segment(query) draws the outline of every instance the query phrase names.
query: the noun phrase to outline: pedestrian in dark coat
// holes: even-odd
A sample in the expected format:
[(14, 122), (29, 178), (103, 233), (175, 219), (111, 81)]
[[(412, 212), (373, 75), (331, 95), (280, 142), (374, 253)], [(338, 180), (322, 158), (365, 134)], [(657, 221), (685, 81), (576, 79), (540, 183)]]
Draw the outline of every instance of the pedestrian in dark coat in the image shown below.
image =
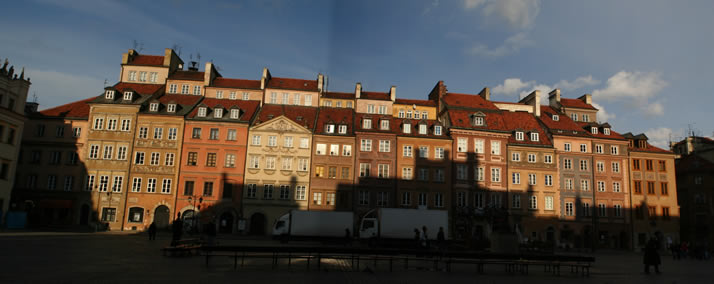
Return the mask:
[(437, 243), (438, 249), (443, 250), (445, 246), (445, 234), (442, 226), (441, 228), (440, 226), (439, 231), (437, 234)]
[(179, 213), (174, 221), (172, 225), (172, 246), (175, 246), (176, 242), (180, 240), (181, 238), (182, 233), (183, 229), (183, 223), (180, 217), (180, 213)]
[(646, 245), (645, 250), (644, 257), (645, 273), (649, 275), (649, 267), (654, 265), (655, 272), (660, 275), (659, 266), (661, 262), (660, 256), (657, 250), (657, 243), (654, 239), (650, 239)]
[(156, 230), (157, 230), (155, 222), (152, 222), (148, 229), (149, 239), (150, 240), (155, 240), (156, 234)]

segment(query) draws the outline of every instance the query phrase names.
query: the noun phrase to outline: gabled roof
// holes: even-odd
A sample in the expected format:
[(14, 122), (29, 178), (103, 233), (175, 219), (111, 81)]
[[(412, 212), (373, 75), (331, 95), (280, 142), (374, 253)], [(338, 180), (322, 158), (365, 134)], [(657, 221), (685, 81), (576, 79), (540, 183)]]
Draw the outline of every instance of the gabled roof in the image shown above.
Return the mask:
[(34, 117), (50, 117), (73, 118), (88, 118), (90, 107), (87, 103), (95, 99), (94, 97), (58, 106), (40, 111), (31, 115)]
[(174, 73), (170, 75), (168, 79), (171, 80), (184, 80), (199, 81), (203, 81), (204, 79), (204, 72), (194, 71), (179, 70)]
[[(108, 90), (116, 90), (113, 101), (105, 98), (105, 94), (100, 94), (88, 103), (111, 104), (134, 105), (143, 103), (150, 97), (163, 93), (164, 89), (164, 84), (147, 84), (129, 83), (121, 82), (113, 86), (104, 88)], [(129, 101), (123, 100), (123, 93), (126, 91), (134, 91), (133, 99)]]
[[(569, 117), (560, 113), (553, 108), (552, 107), (543, 105), (541, 108), (541, 115), (539, 118), (542, 123), (549, 129), (552, 134), (557, 135), (580, 136), (588, 136), (586, 131), (582, 128), (575, 122)], [(555, 121), (552, 119), (553, 115), (558, 115), (558, 121)], [(572, 133), (575, 131), (577, 133)]]
[[(602, 125), (600, 125), (594, 122), (575, 122), (579, 125), (591, 136), (595, 138), (614, 139), (621, 140), (625, 140), (626, 138), (617, 132), (612, 130), (611, 128), (610, 133), (610, 135), (608, 135), (604, 134)], [(590, 128), (592, 127), (596, 127), (598, 128), (598, 132), (597, 134), (593, 134)]]
[[(141, 114), (159, 114), (163, 115), (184, 116), (204, 97), (200, 96), (191, 95), (169, 94), (165, 94), (157, 99), (153, 99), (146, 105), (142, 106)], [(159, 103), (159, 107), (157, 111), (150, 111), (150, 105), (153, 103)], [(176, 104), (177, 106), (174, 112), (168, 112), (167, 109), (169, 104)]]
[(434, 101), (428, 100), (407, 99), (406, 99), (395, 99), (395, 104), (413, 105), (428, 106), (436, 107), (436, 103)]
[(572, 108), (577, 108), (593, 110), (597, 110), (596, 108), (591, 105), (587, 104), (581, 100), (579, 99), (575, 99), (561, 98), (560, 103), (562, 106)]
[(320, 109), (315, 107), (311, 107), (287, 105), (280, 105), (264, 104), (261, 108), (256, 118), (252, 124), (254, 126), (278, 117), (282, 115), (311, 131), (315, 130), (316, 118)]
[(483, 126), (473, 126), (471, 123), (471, 117), (480, 111), (474, 110), (454, 109), (450, 109), (448, 112), (451, 128), (458, 128), (474, 130), (489, 131), (501, 132), (508, 131), (508, 129), (506, 125), (501, 112), (486, 112), (484, 117), (485, 125)]
[[(400, 119), (393, 117), (389, 115), (373, 114), (359, 113), (355, 113), (355, 131), (393, 134), (395, 129), (399, 128), (398, 122), (399, 124)], [(363, 119), (366, 118), (371, 119), (372, 121), (372, 129), (363, 129)], [(389, 120), (389, 130), (384, 130), (380, 129), (380, 120)]]
[(340, 92), (327, 92), (322, 95), (323, 98), (340, 99), (355, 99), (355, 95), (354, 93)]
[(267, 84), (267, 88), (281, 89), (296, 90), (318, 92), (318, 87), (317, 80), (310, 80), (287, 78), (271, 77)]
[[(236, 107), (240, 108), (242, 112), (238, 121), (245, 122), (250, 121), (258, 110), (260, 105), (260, 101), (244, 100), (231, 100), (227, 99), (205, 98), (201, 101), (200, 106), (205, 106), (212, 110), (217, 106), (220, 106), (229, 111), (224, 112), (223, 118), (218, 119), (212, 116), (211, 113), (207, 113), (208, 116), (197, 119), (214, 120), (237, 121), (234, 119), (230, 119), (230, 110)], [(197, 118), (198, 111), (198, 107), (194, 107), (192, 111), (187, 116), (187, 118)]]
[(449, 107), (459, 107), (477, 109), (481, 109), (500, 110), (493, 103), (484, 99), (478, 95), (474, 95), (454, 93), (447, 93), (442, 99), (445, 104)]
[(213, 80), (212, 87), (227, 88), (253, 89), (260, 90), (261, 80), (254, 80), (238, 79), (218, 77)]
[(131, 61), (126, 64), (129, 65), (133, 65), (154, 66), (163, 66), (164, 60), (164, 56), (154, 55), (135, 55)]
[(391, 101), (391, 97), (390, 93), (380, 92), (368, 92), (364, 91), (360, 93), (360, 99), (377, 100), (386, 100)]
[[(341, 136), (350, 135), (354, 135), (353, 123), (354, 113), (353, 109), (349, 108), (343, 108), (321, 107), (318, 116), (315, 130), (315, 134), (323, 134)], [(336, 125), (335, 132), (330, 134), (325, 133), (325, 125), (330, 123)], [(338, 132), (337, 125), (346, 125), (347, 129), (346, 134), (339, 134)]]
[[(545, 131), (538, 122), (535, 116), (527, 112), (522, 112), (504, 112), (501, 114), (505, 123), (507, 130), (515, 133), (516, 130), (524, 132), (524, 139), (521, 141), (516, 140), (514, 133), (509, 138), (508, 144), (534, 145), (547, 146), (551, 146), (552, 144)], [(532, 132), (538, 133), (538, 141), (531, 141), (530, 136)]]

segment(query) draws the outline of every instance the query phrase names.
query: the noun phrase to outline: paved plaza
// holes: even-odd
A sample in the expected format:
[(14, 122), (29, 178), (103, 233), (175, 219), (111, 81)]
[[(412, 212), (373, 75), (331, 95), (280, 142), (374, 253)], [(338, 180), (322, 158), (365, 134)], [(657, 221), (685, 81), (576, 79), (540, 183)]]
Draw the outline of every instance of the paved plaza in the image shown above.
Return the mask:
[[(622, 283), (711, 283), (714, 268), (713, 261), (682, 260), (674, 261), (669, 256), (663, 256), (662, 275), (644, 275), (640, 254), (627, 252), (603, 251), (595, 253), (596, 261), (588, 279), (570, 274), (565, 268), (560, 277), (552, 276), (536, 267), (532, 268), (529, 275), (507, 274), (501, 269), (496, 268), (488, 269), (484, 275), (478, 274), (469, 267), (455, 267), (453, 272), (434, 271), (427, 265), (389, 272), (386, 266), (373, 267), (363, 262), (359, 272), (353, 272), (347, 262), (325, 260), (319, 271), (313, 263), (309, 271), (305, 270), (306, 265), (297, 261), (289, 268), (284, 263), (276, 270), (271, 269), (270, 260), (246, 261), (246, 267), (233, 271), (232, 260), (225, 258), (215, 258), (206, 266), (204, 257), (163, 257), (160, 250), (168, 244), (170, 237), (168, 233), (159, 234), (157, 241), (149, 241), (145, 234), (48, 232), (0, 232), (0, 283), (117, 283), (130, 281), (141, 283), (171, 282), (176, 283), (221, 283), (249, 281), (253, 283), (505, 283)], [(275, 241), (260, 239), (231, 239), (221, 238), (220, 245), (281, 245)], [(371, 268), (365, 272), (366, 265)]]

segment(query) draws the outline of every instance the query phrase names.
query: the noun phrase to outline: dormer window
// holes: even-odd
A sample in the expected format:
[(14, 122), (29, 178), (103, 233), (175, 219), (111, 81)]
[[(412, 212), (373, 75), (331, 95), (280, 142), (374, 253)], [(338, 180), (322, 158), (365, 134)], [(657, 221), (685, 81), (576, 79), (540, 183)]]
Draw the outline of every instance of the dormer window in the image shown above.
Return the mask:
[(214, 118), (222, 118), (223, 114), (223, 109), (219, 108), (215, 108), (217, 109), (214, 109)]
[(174, 113), (176, 110), (176, 104), (171, 103), (173, 104), (168, 104), (167, 108), (167, 112), (169, 112)]
[(333, 124), (327, 124), (325, 127), (325, 132), (328, 133), (334, 133), (335, 129), (335, 125)]
[(380, 121), (380, 130), (388, 130), (390, 129), (389, 124), (389, 120), (384, 119)]
[(371, 119), (363, 119), (363, 123), (362, 128), (365, 129), (371, 129), (372, 127), (372, 123)]
[(426, 135), (427, 133), (427, 125), (425, 124), (420, 124), (419, 127), (419, 134)]
[(473, 126), (483, 126), (484, 124), (484, 118), (482, 115), (476, 114), (472, 116), (472, 120), (471, 122)]
[(158, 111), (159, 105), (158, 103), (151, 103), (150, 106), (149, 110), (153, 112), (154, 112)]
[(105, 99), (113, 100), (114, 98), (115, 91), (113, 90), (106, 90), (105, 95)]
[(610, 135), (610, 129), (608, 128), (604, 128), (603, 131), (605, 135)]
[(552, 120), (555, 121), (559, 121), (559, 115), (555, 114), (552, 116)]
[(520, 131), (517, 131), (515, 134), (515, 139), (518, 141), (523, 141), (524, 139), (524, 133)]
[(537, 132), (533, 132), (531, 133), (530, 134), (530, 140), (533, 141), (537, 141), (535, 142), (539, 141), (539, 134)]
[(206, 107), (200, 107), (198, 110), (198, 117), (205, 117), (206, 115), (207, 110)]
[(230, 118), (233, 119), (238, 119), (240, 115), (240, 110), (238, 109), (232, 109), (230, 114)]
[(434, 127), (434, 135), (442, 135), (442, 126), (438, 126), (438, 125)]
[(411, 124), (409, 123), (404, 123), (403, 126), (403, 133), (408, 134), (412, 133), (411, 132)]
[(338, 130), (340, 135), (341, 134), (346, 134), (347, 130), (347, 125), (339, 125)]
[(591, 127), (591, 133), (594, 134), (598, 134), (598, 128), (596, 127)]
[(124, 91), (123, 98), (124, 100), (128, 100), (128, 101), (132, 100), (133, 94), (133, 92), (129, 91), (125, 92)]

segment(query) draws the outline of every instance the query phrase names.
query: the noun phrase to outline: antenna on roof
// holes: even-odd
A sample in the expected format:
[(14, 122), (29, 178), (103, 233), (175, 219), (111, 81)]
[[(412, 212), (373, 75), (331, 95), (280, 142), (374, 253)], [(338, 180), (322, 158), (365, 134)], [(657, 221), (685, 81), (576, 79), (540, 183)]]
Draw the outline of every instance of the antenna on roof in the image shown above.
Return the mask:
[(38, 96), (37, 98), (36, 92), (33, 92), (33, 102), (36, 103), (37, 103), (37, 102)]
[(179, 57), (181, 56), (181, 51), (182, 47), (179, 45), (175, 43), (172, 45), (172, 49), (176, 52)]
[(108, 81), (105, 77), (104, 82), (104, 87), (106, 87), (108, 83)]

